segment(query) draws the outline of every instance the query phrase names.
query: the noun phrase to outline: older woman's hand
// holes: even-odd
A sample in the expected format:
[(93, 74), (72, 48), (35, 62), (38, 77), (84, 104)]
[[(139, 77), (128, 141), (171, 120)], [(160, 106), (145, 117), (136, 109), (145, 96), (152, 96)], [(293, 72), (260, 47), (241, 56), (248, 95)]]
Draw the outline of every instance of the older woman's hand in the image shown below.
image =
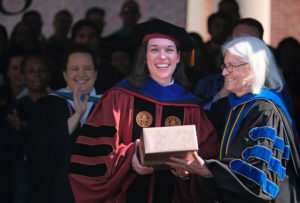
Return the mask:
[(200, 157), (198, 156), (197, 152), (193, 152), (194, 161), (190, 161), (174, 157), (172, 157), (169, 159), (171, 160), (165, 163), (170, 166), (176, 173), (173, 172), (174, 175), (178, 174), (183, 171), (187, 171), (187, 172), (199, 175), (204, 177), (209, 178), (213, 177), (212, 173), (210, 171), (206, 166), (204, 160)]
[(173, 174), (174, 175), (178, 177), (182, 180), (185, 181), (190, 179), (190, 173), (186, 170), (182, 168), (178, 167), (173, 167), (171, 171)]
[(137, 172), (138, 174), (143, 175), (153, 173), (154, 170), (153, 167), (149, 167), (141, 165), (138, 159), (137, 155), (139, 147), (140, 141), (138, 138), (135, 142), (136, 146), (135, 152), (132, 159), (132, 166), (133, 170)]

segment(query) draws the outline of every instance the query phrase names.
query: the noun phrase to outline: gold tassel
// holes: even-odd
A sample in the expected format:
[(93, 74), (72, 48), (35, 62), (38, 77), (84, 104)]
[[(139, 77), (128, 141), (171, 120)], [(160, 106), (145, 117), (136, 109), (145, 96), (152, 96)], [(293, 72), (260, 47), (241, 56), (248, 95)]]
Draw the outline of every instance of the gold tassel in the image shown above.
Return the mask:
[(195, 63), (195, 49), (193, 49), (191, 53), (190, 60), (190, 64), (189, 62), (190, 67), (194, 67)]

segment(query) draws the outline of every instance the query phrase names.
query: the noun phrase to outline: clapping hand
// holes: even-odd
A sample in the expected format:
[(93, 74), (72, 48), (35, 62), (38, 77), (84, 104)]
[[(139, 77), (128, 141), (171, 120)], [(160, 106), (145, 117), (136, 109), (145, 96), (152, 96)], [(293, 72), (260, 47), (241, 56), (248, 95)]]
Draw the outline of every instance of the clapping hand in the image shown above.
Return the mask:
[(83, 101), (81, 99), (81, 95), (82, 93), (80, 84), (76, 85), (73, 95), (74, 107), (74, 109), (75, 113), (68, 119), (68, 130), (69, 134), (72, 134), (76, 128), (81, 119), (85, 112), (87, 107), (87, 103), (88, 101), (89, 95), (86, 95)]
[(18, 117), (17, 110), (15, 109), (13, 109), (13, 113), (12, 114), (8, 114), (6, 118), (8, 122), (11, 127), (12, 128), (16, 131), (20, 131), (20, 127), (21, 128), (19, 116)]
[(79, 83), (75, 88), (73, 98), (74, 96), (74, 106), (75, 114), (77, 113), (80, 117), (81, 118), (85, 112), (86, 110), (88, 100), (89, 96), (90, 95), (85, 95), (83, 102), (81, 99), (82, 90), (81, 92), (81, 86)]

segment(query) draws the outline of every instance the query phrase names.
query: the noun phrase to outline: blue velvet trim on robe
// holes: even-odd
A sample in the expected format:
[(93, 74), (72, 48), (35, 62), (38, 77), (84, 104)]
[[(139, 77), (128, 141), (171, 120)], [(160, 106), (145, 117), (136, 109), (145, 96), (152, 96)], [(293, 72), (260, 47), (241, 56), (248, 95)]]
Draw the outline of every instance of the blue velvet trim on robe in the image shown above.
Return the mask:
[(286, 170), (286, 169), (282, 167), (282, 163), (278, 160), (273, 158), (271, 160), (268, 168), (271, 170), (276, 172), (281, 178), (281, 180), (283, 180), (285, 176)]
[(255, 95), (251, 93), (249, 93), (241, 97), (237, 97), (234, 93), (229, 94), (228, 99), (229, 97), (229, 102), (231, 106), (231, 108), (234, 108), (235, 106), (248, 101), (250, 100), (259, 99), (267, 99), (272, 101), (280, 107), (285, 113), (291, 121), (293, 121), (292, 120), (288, 111), (287, 110), (286, 106), (283, 101), (282, 97), (280, 93), (276, 92), (276, 90), (264, 89), (262, 89), (260, 93)]
[(263, 138), (272, 140), (274, 142), (276, 138), (276, 131), (274, 129), (267, 126), (263, 127), (260, 127), (254, 128), (249, 132), (249, 136), (253, 139), (256, 140), (260, 138)]
[(279, 190), (278, 186), (272, 182), (268, 180), (266, 174), (262, 172), (262, 171), (258, 169), (253, 167), (247, 163), (241, 160), (234, 160), (230, 162), (230, 168), (235, 172), (253, 181), (259, 185), (260, 185), (264, 192), (270, 194), (274, 199), (279, 191)]
[(283, 100), (282, 95), (275, 90), (267, 89), (262, 89), (260, 93), (256, 95), (249, 93), (241, 97), (237, 97), (234, 93), (229, 94), (229, 96), (228, 97), (231, 108), (233, 108), (238, 105), (242, 103), (246, 102), (250, 100), (257, 99), (261, 98), (273, 101), (276, 104), (282, 109), (289, 119), (293, 126), (294, 131), (297, 142), (300, 144), (300, 138), (294, 124), (293, 120), (290, 115), (285, 104)]
[(269, 149), (265, 147), (257, 145), (254, 145), (254, 146), (246, 148), (242, 154), (243, 159), (246, 160), (251, 157), (259, 159), (264, 161), (269, 164), (271, 160), (272, 155), (272, 151)]
[[(267, 127), (261, 127), (259, 128), (255, 128), (250, 131), (250, 137), (254, 139), (255, 140), (261, 138), (269, 139), (273, 141), (274, 143), (274, 148), (281, 151), (283, 153), (285, 148), (284, 143), (284, 141), (280, 138), (276, 137), (276, 132), (273, 128)], [(266, 152), (270, 157), (262, 157), (261, 153), (265, 153), (261, 150), (257, 150), (255, 153), (255, 150), (250, 151), (249, 148), (242, 154), (245, 158), (246, 161), (250, 155), (250, 152), (252, 157), (255, 157), (256, 153), (258, 153), (257, 156), (260, 159), (262, 159), (269, 163), (269, 169), (276, 172), (281, 178), (283, 180), (286, 170), (287, 169), (283, 168), (282, 164), (279, 160), (272, 158), (270, 159), (272, 155), (269, 155), (269, 152)]]
[(276, 139), (273, 147), (278, 150), (280, 150), (283, 154), (284, 150), (285, 144), (283, 139), (277, 137)]
[[(144, 87), (138, 89), (140, 91), (153, 98), (154, 98), (159, 101), (166, 101), (164, 102), (171, 101), (185, 99), (198, 99), (191, 92), (187, 91), (180, 85), (176, 83), (166, 86), (162, 86), (150, 77), (149, 77)], [(119, 84), (127, 85), (129, 86), (133, 86), (126, 80), (124, 80), (118, 83)]]
[[(250, 179), (260, 185), (263, 190), (275, 198), (279, 190), (278, 186), (274, 183), (269, 180), (264, 172), (241, 160), (233, 160), (230, 164), (231, 169), (235, 172), (245, 177)], [(293, 122), (284, 104), (280, 94), (272, 90), (263, 89), (260, 94), (256, 95), (250, 94), (252, 93), (247, 94), (242, 97), (237, 97), (236, 95), (232, 94), (229, 95), (229, 101), (232, 109), (233, 108), (240, 104), (261, 98), (270, 100), (277, 104), (286, 114), (292, 123)], [(268, 138), (274, 141), (274, 147), (283, 152), (282, 156), (288, 159), (290, 151), (289, 147), (285, 145), (284, 141), (280, 138), (276, 138), (276, 131), (270, 131), (266, 128), (257, 129), (250, 133), (250, 137), (256, 139), (260, 137)], [(269, 170), (275, 171), (280, 177), (283, 181), (286, 171), (286, 169), (282, 167), (282, 163), (278, 160), (274, 159), (271, 154), (268, 164)], [(247, 151), (244, 156), (250, 156), (251, 153), (255, 154), (255, 152), (251, 152)], [(260, 158), (268, 160), (266, 155)], [(258, 152), (260, 150), (254, 149), (252, 150)], [(295, 136), (298, 137), (297, 133)], [(269, 131), (269, 133), (265, 132)], [(258, 133), (258, 135), (254, 134)]]
[(282, 155), (285, 159), (289, 160), (290, 156), (290, 147), (289, 146), (285, 146), (284, 149), (283, 155)]
[(284, 143), (283, 139), (276, 137), (276, 131), (272, 128), (266, 126), (266, 127), (255, 128), (251, 130), (249, 134), (252, 139), (256, 140), (260, 138), (263, 138), (272, 140), (274, 143), (274, 147), (282, 152), (284, 152)]

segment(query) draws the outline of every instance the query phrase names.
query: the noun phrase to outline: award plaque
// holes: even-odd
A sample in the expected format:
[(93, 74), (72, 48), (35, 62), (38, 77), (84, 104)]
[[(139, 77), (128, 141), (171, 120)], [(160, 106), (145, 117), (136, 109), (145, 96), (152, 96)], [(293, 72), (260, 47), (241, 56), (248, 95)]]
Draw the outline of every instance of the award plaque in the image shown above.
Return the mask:
[(155, 168), (168, 168), (164, 163), (172, 156), (188, 160), (193, 160), (193, 155), (191, 154), (195, 151), (198, 151), (198, 147), (197, 136), (195, 125), (184, 125), (182, 126), (158, 127), (143, 128), (142, 133), (141, 140), (139, 148), (139, 156), (141, 164), (148, 166), (152, 166)]

